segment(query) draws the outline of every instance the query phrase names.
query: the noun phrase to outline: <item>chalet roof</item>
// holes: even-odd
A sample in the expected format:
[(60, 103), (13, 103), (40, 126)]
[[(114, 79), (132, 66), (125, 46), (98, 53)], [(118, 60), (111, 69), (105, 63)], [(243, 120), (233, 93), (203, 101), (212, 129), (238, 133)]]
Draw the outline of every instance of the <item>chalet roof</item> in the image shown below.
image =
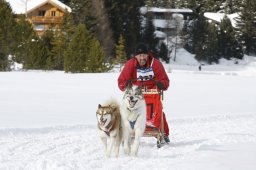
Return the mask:
[(71, 8), (63, 3), (57, 0), (6, 0), (7, 3), (8, 1), (12, 9), (15, 14), (25, 14), (27, 10), (27, 14), (28, 13), (39, 7), (44, 5), (48, 3), (52, 4), (52, 5), (57, 7), (59, 9), (63, 11), (66, 11), (71, 12)]
[(191, 14), (194, 12), (190, 9), (183, 9), (169, 8), (165, 8), (149, 7), (141, 7), (140, 10), (142, 14), (146, 14), (147, 12), (160, 13), (186, 13)]
[(218, 13), (206, 12), (205, 14), (204, 12), (204, 17), (205, 17), (216, 22), (220, 23), (223, 19), (225, 15), (229, 18), (233, 27), (236, 27), (237, 26), (237, 22), (236, 22), (235, 18), (239, 17), (239, 14), (238, 13), (228, 14), (222, 13)]

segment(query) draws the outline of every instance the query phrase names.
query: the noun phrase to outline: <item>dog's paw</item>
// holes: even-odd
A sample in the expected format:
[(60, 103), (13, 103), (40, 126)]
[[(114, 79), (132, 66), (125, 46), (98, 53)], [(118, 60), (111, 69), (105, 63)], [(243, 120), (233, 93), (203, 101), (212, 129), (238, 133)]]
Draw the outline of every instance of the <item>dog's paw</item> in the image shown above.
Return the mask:
[(136, 149), (132, 149), (131, 152), (131, 154), (129, 155), (133, 156), (137, 156), (137, 154), (138, 150)]
[(106, 157), (110, 158), (108, 157), (110, 157), (110, 153), (106, 153)]
[(125, 147), (124, 150), (125, 155), (130, 155), (130, 151), (129, 147)]
[(117, 146), (115, 149), (114, 147), (113, 154), (111, 154), (115, 157), (118, 157), (119, 153), (119, 148)]
[(110, 150), (106, 150), (106, 156), (109, 157), (110, 157), (111, 153), (111, 151)]

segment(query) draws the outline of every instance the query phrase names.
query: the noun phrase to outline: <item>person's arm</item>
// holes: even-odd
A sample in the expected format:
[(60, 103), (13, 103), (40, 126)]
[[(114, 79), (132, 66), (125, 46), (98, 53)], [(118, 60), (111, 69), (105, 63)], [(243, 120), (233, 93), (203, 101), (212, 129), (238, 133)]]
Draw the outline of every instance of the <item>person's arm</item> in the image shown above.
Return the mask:
[(167, 90), (169, 86), (169, 79), (167, 74), (161, 62), (157, 60), (155, 62), (154, 60), (154, 65), (153, 65), (155, 77), (156, 79), (156, 81), (160, 82), (162, 82), (158, 84), (161, 84), (162, 83), (163, 87), (162, 91), (163, 90)]
[(133, 61), (131, 60), (129, 60), (125, 65), (118, 78), (118, 86), (121, 91), (124, 91), (125, 90), (127, 81), (132, 79), (133, 69), (134, 69), (133, 66)]

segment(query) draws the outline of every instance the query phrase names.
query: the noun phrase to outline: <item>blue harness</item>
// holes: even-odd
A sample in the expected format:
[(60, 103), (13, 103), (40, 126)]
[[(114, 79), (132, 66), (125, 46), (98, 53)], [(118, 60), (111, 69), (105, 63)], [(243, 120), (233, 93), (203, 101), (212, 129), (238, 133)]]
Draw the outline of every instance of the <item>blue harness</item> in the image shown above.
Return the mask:
[(137, 119), (134, 121), (129, 121), (131, 127), (133, 130)]
[[(139, 116), (139, 114), (136, 119), (134, 120), (136, 121), (129, 121), (130, 125), (131, 128), (134, 129), (134, 127)], [(128, 110), (129, 110), (129, 109), (128, 108)]]

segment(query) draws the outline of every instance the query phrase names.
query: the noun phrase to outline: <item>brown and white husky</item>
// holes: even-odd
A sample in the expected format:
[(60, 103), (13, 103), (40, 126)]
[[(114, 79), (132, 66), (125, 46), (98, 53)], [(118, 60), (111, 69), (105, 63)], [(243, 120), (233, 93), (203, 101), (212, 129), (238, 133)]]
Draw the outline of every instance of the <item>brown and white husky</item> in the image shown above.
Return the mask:
[(120, 107), (118, 103), (114, 100), (112, 99), (103, 104), (104, 105), (99, 104), (98, 107), (96, 114), (97, 119), (98, 123), (99, 135), (104, 145), (106, 156), (109, 157), (111, 156), (118, 157), (120, 144), (122, 139), (121, 120)]

